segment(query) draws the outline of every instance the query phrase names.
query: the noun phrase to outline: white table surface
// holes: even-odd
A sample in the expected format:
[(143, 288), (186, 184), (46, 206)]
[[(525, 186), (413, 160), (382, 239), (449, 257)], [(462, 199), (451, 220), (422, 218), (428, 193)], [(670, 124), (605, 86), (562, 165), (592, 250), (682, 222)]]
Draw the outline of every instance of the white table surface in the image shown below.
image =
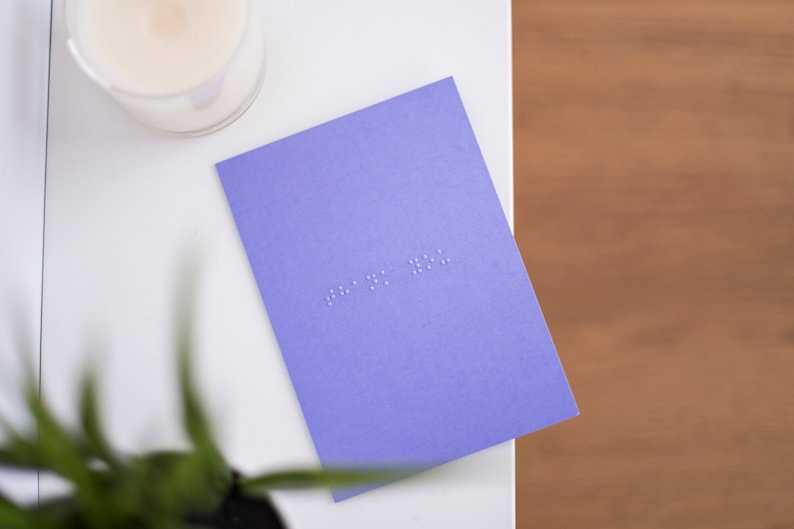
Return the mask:
[[(257, 2), (267, 35), (269, 66), (262, 92), (250, 110), (237, 123), (211, 136), (179, 140), (158, 135), (137, 124), (81, 73), (65, 49), (61, 2), (55, 2), (52, 35), (47, 152), (41, 359), (42, 391), (64, 418), (74, 417), (76, 380), (89, 359), (98, 363), (102, 375), (104, 416), (114, 445), (126, 452), (178, 444), (172, 331), (175, 285), (181, 258), (188, 252), (198, 253), (202, 274), (198, 290), (196, 324), (198, 374), (225, 453), (244, 473), (317, 464), (314, 451), (214, 168), (215, 162), (449, 75), (454, 75), (507, 215), (512, 219), (512, 121), (510, 3), (506, 0), (407, 0), (401, 1), (339, 0), (335, 2), (263, 0)], [(334, 505), (326, 491), (278, 493), (275, 500), (292, 528), (512, 528), (514, 524), (514, 458), (512, 441), (414, 477)], [(40, 227), (31, 222), (29, 236), (41, 246)], [(43, 495), (58, 489), (53, 481), (41, 481)], [(29, 263), (37, 262), (31, 249)]]
[[(40, 327), (44, 201), (50, 6), (49, 0), (4, 0), (0, 7), (0, 159), (3, 167), (0, 173), (0, 414), (19, 428), (25, 425), (20, 389), (26, 363), (35, 370), (38, 362)], [(0, 471), (0, 488), (4, 493), (24, 501), (36, 500), (37, 476)]]

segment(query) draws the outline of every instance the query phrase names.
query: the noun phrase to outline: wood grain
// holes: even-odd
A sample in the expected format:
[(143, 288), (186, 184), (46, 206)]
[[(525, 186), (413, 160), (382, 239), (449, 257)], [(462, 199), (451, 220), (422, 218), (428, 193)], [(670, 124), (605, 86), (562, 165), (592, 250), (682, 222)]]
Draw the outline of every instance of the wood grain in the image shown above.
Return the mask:
[(733, 528), (794, 529), (794, 0), (514, 0), (513, 6), (516, 220), (517, 239), (581, 409), (578, 418), (518, 440), (517, 527), (522, 528)]

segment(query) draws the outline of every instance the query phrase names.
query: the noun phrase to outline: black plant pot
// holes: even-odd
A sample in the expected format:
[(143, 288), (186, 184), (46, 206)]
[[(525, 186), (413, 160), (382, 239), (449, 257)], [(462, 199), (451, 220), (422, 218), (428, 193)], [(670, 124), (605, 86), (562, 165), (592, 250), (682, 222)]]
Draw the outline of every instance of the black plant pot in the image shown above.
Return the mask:
[(264, 497), (250, 497), (241, 495), (239, 487), (239, 474), (234, 473), (233, 482), (228, 494), (217, 510), (209, 516), (189, 520), (213, 529), (283, 529), (287, 528), (270, 500)]
[(219, 509), (210, 516), (195, 521), (214, 529), (287, 529), (271, 502), (266, 499), (252, 498), (237, 495), (230, 495), (221, 505)]

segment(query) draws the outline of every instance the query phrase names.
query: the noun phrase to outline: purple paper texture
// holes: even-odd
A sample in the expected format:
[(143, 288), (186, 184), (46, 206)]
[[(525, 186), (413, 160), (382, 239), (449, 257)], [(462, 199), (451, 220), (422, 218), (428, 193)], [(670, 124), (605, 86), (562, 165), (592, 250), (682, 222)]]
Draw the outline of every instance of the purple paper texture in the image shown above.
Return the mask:
[(452, 77), (447, 78), (216, 164), (217, 169), (320, 460), (326, 466), (432, 466), (453, 460), (574, 416), (578, 412), (538, 304)]

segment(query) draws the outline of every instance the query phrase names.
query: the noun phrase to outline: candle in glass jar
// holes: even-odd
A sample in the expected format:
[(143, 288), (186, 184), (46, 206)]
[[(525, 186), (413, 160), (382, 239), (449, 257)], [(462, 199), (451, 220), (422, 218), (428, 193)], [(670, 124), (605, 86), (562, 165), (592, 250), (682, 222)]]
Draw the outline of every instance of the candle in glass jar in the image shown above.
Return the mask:
[(67, 0), (67, 19), (71, 47), (80, 64), (131, 113), (150, 125), (175, 132), (196, 133), (218, 125), (250, 102), (258, 89), (264, 70), (264, 45), (257, 18), (251, 14), (251, 0)]

